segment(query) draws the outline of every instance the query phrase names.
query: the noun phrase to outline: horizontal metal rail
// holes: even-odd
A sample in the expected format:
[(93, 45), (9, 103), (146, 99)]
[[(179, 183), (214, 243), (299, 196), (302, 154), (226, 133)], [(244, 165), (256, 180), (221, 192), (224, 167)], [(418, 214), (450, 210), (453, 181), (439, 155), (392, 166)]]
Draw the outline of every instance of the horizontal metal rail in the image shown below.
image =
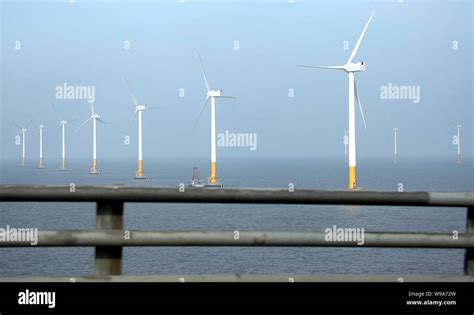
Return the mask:
[(136, 187), (116, 186), (76, 186), (73, 190), (68, 186), (18, 186), (0, 185), (0, 201), (32, 201), (75, 202), (98, 202), (103, 201), (126, 202), (156, 202), (195, 203), (229, 203), (240, 204), (244, 203), (265, 204), (323, 204), (348, 205), (423, 206), (464, 207), (474, 206), (474, 193), (468, 192), (459, 193), (443, 192), (401, 192), (367, 191), (342, 191), (295, 189), (292, 193), (286, 189), (245, 188), (219, 188), (215, 189), (187, 188), (182, 192), (177, 188)]
[[(285, 189), (237, 188), (220, 188), (210, 189), (182, 187), (171, 188), (111, 186), (18, 186), (0, 185), (0, 202), (96, 202), (96, 230), (38, 231), (37, 244), (33, 246), (30, 238), (29, 242), (13, 242), (9, 240), (0, 240), (0, 247), (30, 247), (95, 246), (95, 276), (63, 277), (22, 277), (0, 278), (0, 281), (51, 281), (55, 282), (72, 281), (205, 281), (283, 282), (322, 281), (419, 281), (473, 281), (474, 275), (474, 193), (360, 191), (339, 191), (296, 189), (292, 191)], [(464, 271), (465, 276), (431, 276), (409, 275), (403, 276), (381, 275), (305, 275), (287, 276), (257, 275), (230, 275), (174, 276), (170, 275), (144, 276), (122, 276), (122, 250), (124, 246), (275, 246), (300, 247), (304, 246), (319, 247), (388, 247), (411, 248), (465, 248)], [(123, 224), (124, 202), (191, 203), (273, 204), (300, 204), (410, 206), (433, 207), (457, 207), (467, 209), (466, 230), (465, 234), (378, 232), (365, 232), (362, 239), (351, 233), (352, 238), (345, 237), (345, 241), (326, 240), (326, 233), (316, 232), (279, 232), (217, 231), (128, 231)]]
[[(365, 232), (363, 239), (349, 241), (326, 240), (326, 233), (308, 232), (253, 232), (239, 231), (236, 239), (236, 231), (133, 231), (111, 230), (65, 230), (61, 231), (38, 231), (38, 242), (35, 246), (45, 247), (76, 246), (185, 246), (245, 246), (308, 247), (389, 247), (412, 248), (474, 248), (474, 235), (460, 234), (454, 238), (452, 234), (430, 233), (403, 233)], [(28, 247), (32, 246), (30, 242), (0, 241), (0, 247)]]
[(474, 276), (455, 276), (433, 275), (361, 275), (357, 274), (311, 275), (266, 275), (268, 274), (246, 275), (237, 274), (221, 275), (217, 274), (215, 275), (132, 275), (110, 276), (82, 276), (60, 277), (32, 277), (26, 276), (8, 277), (0, 278), (0, 282), (172, 282), (264, 282), (360, 282), (474, 282)]

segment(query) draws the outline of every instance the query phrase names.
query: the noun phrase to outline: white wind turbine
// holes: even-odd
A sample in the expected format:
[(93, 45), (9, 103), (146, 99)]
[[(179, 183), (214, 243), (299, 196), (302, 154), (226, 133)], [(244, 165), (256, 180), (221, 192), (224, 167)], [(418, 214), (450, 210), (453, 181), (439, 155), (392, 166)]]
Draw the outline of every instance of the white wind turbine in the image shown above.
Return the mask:
[(43, 169), (44, 168), (43, 149), (43, 131), (44, 127), (49, 123), (45, 123), (38, 125), (39, 144), (39, 158), (38, 167), (39, 169)]
[(128, 80), (126, 79), (127, 84), (130, 90), (134, 105), (135, 109), (126, 132), (127, 135), (133, 123), (135, 117), (138, 112), (138, 169), (135, 175), (135, 179), (146, 179), (143, 172), (143, 167), (142, 144), (142, 112), (143, 112), (149, 109), (156, 109), (160, 107), (151, 107), (144, 105), (139, 105), (139, 104), (134, 94), (131, 86)]
[(61, 120), (59, 126), (60, 129), (62, 134), (61, 158), (60, 171), (65, 171), (67, 170), (66, 165), (66, 126), (68, 123), (68, 121), (66, 120)]
[(399, 130), (398, 128), (393, 128), (394, 134), (394, 163), (397, 164), (398, 162), (398, 143), (397, 138)]
[(222, 187), (222, 184), (219, 183), (217, 175), (216, 148), (216, 107), (215, 109), (216, 102), (216, 98), (223, 98), (236, 99), (236, 97), (228, 96), (224, 96), (222, 90), (211, 90), (204, 68), (200, 55), (198, 54), (201, 70), (206, 88), (207, 92), (206, 97), (200, 110), (198, 116), (195, 121), (193, 128), (194, 128), (200, 117), (210, 98), (211, 100), (211, 175), (208, 179), (208, 184), (205, 186), (215, 186)]
[(339, 70), (343, 70), (348, 74), (349, 84), (349, 134), (349, 189), (353, 189), (357, 188), (356, 169), (356, 156), (355, 121), (355, 98), (357, 98), (359, 108), (363, 121), (365, 129), (366, 125), (365, 119), (357, 90), (357, 87), (355, 82), (354, 73), (357, 72), (365, 71), (365, 62), (360, 62), (354, 63), (353, 60), (358, 50), (367, 29), (375, 13), (375, 10), (371, 15), (364, 28), (346, 64), (341, 66), (322, 66), (296, 65), (301, 67), (318, 68)]
[(463, 125), (458, 124), (455, 124), (454, 122), (450, 122), (457, 128), (457, 134), (453, 136), (453, 145), (456, 145), (457, 147), (457, 159), (456, 157), (457, 164), (461, 164), (462, 163), (461, 154), (461, 149), (460, 130), (462, 126)]
[(96, 113), (94, 107), (93, 103), (91, 103), (91, 116), (78, 127), (74, 132), (74, 134), (77, 132), (83, 127), (91, 120), (92, 120), (93, 126), (93, 155), (92, 166), (90, 170), (90, 174), (97, 175), (101, 173), (97, 170), (97, 153), (96, 146), (97, 142), (96, 131), (97, 127), (96, 126), (96, 122), (98, 121), (104, 124), (107, 123), (101, 119), (100, 120), (100, 115)]
[(13, 123), (17, 128), (21, 130), (22, 134), (22, 141), (21, 139), (22, 145), (22, 161), (21, 165), (22, 167), (26, 167), (26, 132), (29, 130), (27, 129), (32, 120), (31, 120), (23, 127), (19, 126), (17, 123), (13, 122)]
[(56, 109), (53, 103), (52, 104), (53, 110), (58, 114), (60, 122), (59, 125), (59, 129), (61, 132), (61, 156), (60, 171), (67, 171), (66, 164), (66, 125), (71, 122), (75, 121), (75, 119), (70, 121), (63, 119)]

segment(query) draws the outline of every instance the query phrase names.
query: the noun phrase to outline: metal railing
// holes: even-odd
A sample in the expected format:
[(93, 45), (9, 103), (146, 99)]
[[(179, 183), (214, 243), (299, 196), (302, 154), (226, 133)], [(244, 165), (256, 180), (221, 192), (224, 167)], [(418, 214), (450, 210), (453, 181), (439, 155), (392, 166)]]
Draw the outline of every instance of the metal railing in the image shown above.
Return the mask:
[[(69, 186), (14, 186), (0, 185), (0, 202), (96, 202), (96, 230), (39, 231), (37, 247), (80, 246), (95, 246), (95, 276), (74, 277), (75, 281), (474, 281), (474, 193), (347, 191), (311, 190), (294, 190), (250, 188), (246, 189), (228, 188), (211, 189), (193, 188), (163, 188), (112, 186), (78, 186), (72, 191)], [(189, 203), (275, 204), (375, 205), (390, 206), (447, 207), (467, 210), (466, 232), (457, 235), (438, 233), (366, 232), (364, 244), (360, 245), (353, 241), (330, 242), (325, 240), (325, 234), (316, 232), (282, 232), (240, 231), (237, 239), (233, 231), (130, 231), (123, 228), (124, 202)], [(122, 246), (251, 246), (362, 247), (437, 248), (461, 248), (466, 249), (465, 257), (464, 276), (410, 275), (398, 276), (384, 275), (208, 275), (170, 276), (166, 275), (144, 276), (132, 276), (122, 275)], [(70, 281), (71, 277), (5, 277), (1, 281)], [(22, 247), (31, 246), (30, 242), (24, 241), (11, 242), (0, 240), (0, 247)], [(124, 237), (124, 231), (128, 231), (128, 237)]]

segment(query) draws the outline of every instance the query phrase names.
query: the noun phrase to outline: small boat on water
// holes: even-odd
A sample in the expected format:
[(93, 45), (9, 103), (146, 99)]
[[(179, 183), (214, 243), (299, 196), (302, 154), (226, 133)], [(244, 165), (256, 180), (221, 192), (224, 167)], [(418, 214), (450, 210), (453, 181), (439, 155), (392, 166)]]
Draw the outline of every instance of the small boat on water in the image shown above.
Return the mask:
[(197, 167), (193, 167), (193, 174), (191, 183), (189, 186), (189, 187), (193, 187), (212, 188), (222, 188), (223, 186), (222, 184), (218, 183), (213, 184), (209, 183), (204, 183), (200, 180), (199, 175), (198, 169)]
[(197, 167), (193, 167), (193, 174), (191, 184), (190, 183), (189, 187), (204, 187), (205, 185), (205, 184), (201, 182), (199, 176), (198, 169)]

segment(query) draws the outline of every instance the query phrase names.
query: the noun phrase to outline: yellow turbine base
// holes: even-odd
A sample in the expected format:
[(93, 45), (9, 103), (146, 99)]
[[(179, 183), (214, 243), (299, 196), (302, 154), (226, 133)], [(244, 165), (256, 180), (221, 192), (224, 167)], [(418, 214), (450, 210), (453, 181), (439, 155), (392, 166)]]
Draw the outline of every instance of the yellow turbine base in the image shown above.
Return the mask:
[(356, 166), (349, 166), (349, 189), (353, 189), (357, 188), (356, 170)]
[(92, 168), (91, 166), (90, 173), (93, 174), (98, 174), (99, 172), (97, 170), (97, 160), (95, 159), (93, 159), (92, 164)]
[(216, 184), (218, 183), (217, 172), (217, 163), (215, 162), (211, 162), (211, 177), (209, 179), (209, 183), (212, 184)]
[(136, 174), (137, 177), (141, 177), (145, 176), (143, 174), (143, 160), (138, 160), (138, 170)]

